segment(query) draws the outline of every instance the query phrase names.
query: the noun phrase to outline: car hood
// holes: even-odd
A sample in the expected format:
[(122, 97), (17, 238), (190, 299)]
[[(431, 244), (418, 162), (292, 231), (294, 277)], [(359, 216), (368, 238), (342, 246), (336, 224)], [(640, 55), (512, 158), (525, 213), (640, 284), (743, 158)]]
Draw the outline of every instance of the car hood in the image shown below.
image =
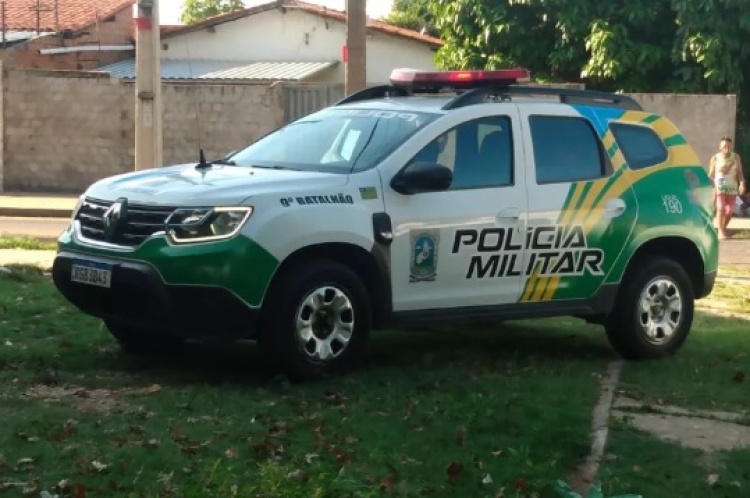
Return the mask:
[(248, 198), (262, 194), (275, 193), (286, 195), (296, 192), (311, 191), (320, 188), (336, 188), (346, 185), (348, 181), (348, 175), (316, 172), (310, 172), (218, 165), (214, 165), (204, 170), (198, 170), (193, 163), (146, 170), (106, 178), (95, 183), (85, 193), (89, 197), (105, 200), (114, 200), (125, 196), (130, 202), (169, 206), (178, 205), (236, 205)]

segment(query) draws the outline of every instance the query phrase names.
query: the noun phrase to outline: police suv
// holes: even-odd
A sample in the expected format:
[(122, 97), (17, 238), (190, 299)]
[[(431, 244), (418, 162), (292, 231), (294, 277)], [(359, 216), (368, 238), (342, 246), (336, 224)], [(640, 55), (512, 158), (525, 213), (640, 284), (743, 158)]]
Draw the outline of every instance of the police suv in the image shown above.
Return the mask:
[(100, 318), (125, 351), (144, 352), (168, 349), (187, 339), (257, 339), (263, 357), (293, 379), (309, 379), (336, 372), (357, 362), (371, 330), (449, 320), (575, 316), (603, 326), (614, 349), (626, 359), (651, 359), (673, 354), (685, 341), (693, 321), (694, 301), (712, 292), (718, 264), (718, 242), (711, 216), (711, 183), (698, 157), (672, 122), (639, 106), (625, 95), (525, 85), (531, 77), (526, 70), (431, 72), (394, 70), (390, 84), (367, 88), (330, 107), (288, 124), (219, 161), (174, 166), (108, 177), (88, 187), (60, 239), (52, 276), (59, 291), (81, 311)]

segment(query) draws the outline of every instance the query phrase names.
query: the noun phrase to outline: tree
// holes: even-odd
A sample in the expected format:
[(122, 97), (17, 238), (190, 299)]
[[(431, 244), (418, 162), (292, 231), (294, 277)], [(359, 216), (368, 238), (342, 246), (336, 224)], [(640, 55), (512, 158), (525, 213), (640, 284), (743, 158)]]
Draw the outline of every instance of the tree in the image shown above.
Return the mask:
[(606, 2), (593, 0), (430, 0), (430, 8), (435, 16), (435, 24), (446, 44), (438, 53), (438, 63), (445, 68), (489, 68), (512, 65), (528, 66), (541, 79), (584, 81), (591, 86), (632, 91), (740, 91), (750, 79), (750, 44), (745, 42), (750, 36), (750, 10), (743, 7), (747, 0), (616, 0)]
[(422, 32), (432, 36), (437, 36), (438, 32), (434, 23), (434, 16), (430, 8), (430, 0), (394, 0), (392, 5), (391, 12), (383, 18), (383, 22), (404, 28)]
[(185, 0), (181, 17), (181, 21), (186, 25), (194, 24), (207, 18), (235, 10), (244, 8), (244, 4), (242, 0)]

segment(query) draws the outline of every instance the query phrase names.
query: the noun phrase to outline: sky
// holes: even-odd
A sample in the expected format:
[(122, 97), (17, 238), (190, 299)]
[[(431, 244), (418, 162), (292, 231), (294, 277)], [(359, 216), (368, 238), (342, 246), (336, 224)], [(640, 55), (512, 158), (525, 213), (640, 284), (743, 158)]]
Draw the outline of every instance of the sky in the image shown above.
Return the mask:
[[(159, 18), (160, 24), (181, 24), (179, 18), (181, 14), (184, 0), (159, 0)], [(391, 8), (392, 0), (367, 0), (367, 13), (372, 18), (379, 18), (389, 13)], [(321, 5), (343, 11), (345, 6), (346, 0), (306, 0), (307, 2)], [(245, 7), (249, 7), (267, 2), (270, 0), (244, 0)]]

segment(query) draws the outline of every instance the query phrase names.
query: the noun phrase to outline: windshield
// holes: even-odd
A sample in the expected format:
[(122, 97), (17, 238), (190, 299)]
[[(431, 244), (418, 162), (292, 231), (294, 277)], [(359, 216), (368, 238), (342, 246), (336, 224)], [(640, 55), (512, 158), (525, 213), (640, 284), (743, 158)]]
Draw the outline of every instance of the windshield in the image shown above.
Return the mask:
[(232, 156), (231, 160), (239, 166), (248, 166), (274, 168), (284, 168), (325, 172), (344, 173), (371, 168), (423, 126), (437, 118), (438, 114), (373, 110), (326, 109), (296, 121), (271, 133)]

